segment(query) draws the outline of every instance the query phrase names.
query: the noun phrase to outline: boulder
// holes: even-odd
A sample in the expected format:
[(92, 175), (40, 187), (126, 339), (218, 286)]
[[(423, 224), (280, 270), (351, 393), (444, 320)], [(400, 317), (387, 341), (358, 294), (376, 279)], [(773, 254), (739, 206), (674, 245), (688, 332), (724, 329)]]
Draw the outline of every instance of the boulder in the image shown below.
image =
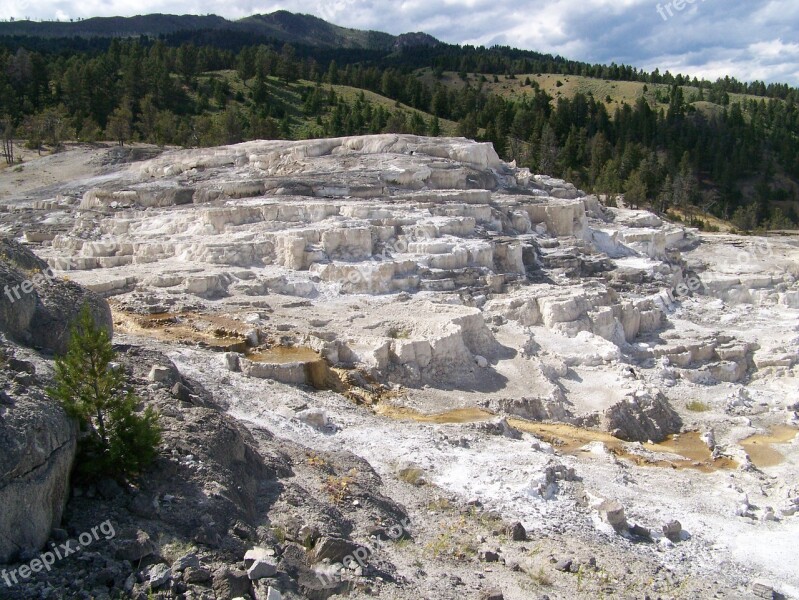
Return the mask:
[(680, 522), (676, 520), (670, 520), (662, 526), (663, 535), (671, 541), (676, 542), (680, 541), (681, 537), (682, 527)]
[(359, 546), (350, 541), (345, 539), (325, 536), (320, 539), (314, 548), (313, 557), (316, 563), (326, 559), (333, 563), (341, 562), (347, 556), (352, 554)]
[(12, 406), (4, 407), (0, 424), (0, 534), (0, 563), (5, 563), (20, 555), (39, 550), (47, 541), (53, 528), (59, 525), (69, 494), (69, 480), (77, 445), (77, 428), (75, 422), (67, 417), (62, 408), (42, 394), (16, 398)]
[(527, 532), (521, 522), (517, 522), (508, 528), (508, 534), (512, 541), (527, 541)]
[[(118, 543), (115, 555), (117, 559), (129, 561), (135, 563), (148, 556), (154, 554), (157, 550), (157, 545), (146, 532), (139, 530), (132, 536), (126, 539), (123, 539)], [(176, 572), (182, 570), (191, 565), (187, 565), (182, 568), (175, 569)], [(179, 564), (177, 560), (175, 564)], [(200, 566), (198, 561), (197, 566)]]
[(629, 530), (625, 515), (624, 509), (620, 502), (613, 500), (606, 500), (596, 507), (601, 520), (609, 524), (618, 532)]
[(84, 305), (88, 305), (96, 324), (111, 335), (113, 331), (113, 323), (109, 305), (102, 297), (72, 282), (66, 281), (56, 276), (46, 263), (34, 255), (30, 250), (11, 240), (0, 238), (0, 289), (5, 294), (0, 305), (0, 332), (5, 332), (13, 339), (25, 345), (38, 348), (51, 353), (60, 354), (66, 351), (72, 324)]
[(249, 579), (254, 580), (262, 579), (268, 577), (273, 577), (277, 572), (277, 561), (273, 558), (270, 557), (266, 558), (259, 558), (255, 560), (252, 565), (248, 568), (247, 573)]
[(164, 586), (171, 580), (172, 576), (170, 568), (166, 565), (162, 564), (156, 564), (151, 567), (148, 572), (148, 582), (151, 589), (156, 589)]

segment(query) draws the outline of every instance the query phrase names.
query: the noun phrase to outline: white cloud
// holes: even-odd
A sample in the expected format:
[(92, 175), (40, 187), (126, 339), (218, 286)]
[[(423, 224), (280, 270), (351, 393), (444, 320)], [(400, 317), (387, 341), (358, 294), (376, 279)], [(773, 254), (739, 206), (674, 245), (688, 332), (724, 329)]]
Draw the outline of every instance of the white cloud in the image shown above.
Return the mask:
[(799, 44), (793, 42), (799, 29), (799, 3), (793, 0), (698, 0), (664, 21), (656, 8), (674, 0), (293, 0), (231, 0), (223, 4), (210, 0), (136, 0), (11, 0), (0, 7), (0, 17), (60, 18), (144, 14), (149, 12), (209, 14), (214, 12), (230, 19), (282, 9), (313, 14), (342, 26), (383, 30), (394, 34), (422, 30), (450, 43), (503, 44), (557, 54), (573, 59), (601, 63), (624, 63), (649, 69), (669, 70), (710, 77), (730, 75), (742, 80), (762, 79), (799, 85)]

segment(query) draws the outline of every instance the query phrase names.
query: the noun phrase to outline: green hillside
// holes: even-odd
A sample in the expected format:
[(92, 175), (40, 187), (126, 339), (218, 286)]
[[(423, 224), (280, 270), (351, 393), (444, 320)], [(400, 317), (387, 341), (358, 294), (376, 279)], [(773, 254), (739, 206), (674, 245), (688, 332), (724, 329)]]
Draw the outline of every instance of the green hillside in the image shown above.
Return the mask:
[[(736, 81), (728, 77), (713, 82), (657, 71), (649, 73), (624, 65), (593, 65), (525, 50), (444, 45), (423, 34), (390, 35), (342, 28), (313, 17), (280, 11), (232, 22), (213, 17), (177, 17), (150, 15), (127, 20), (87, 20), (72, 24), (36, 24), (53, 35), (66, 26), (73, 31), (105, 31), (104, 35), (77, 37), (0, 37), (0, 125), (7, 163), (15, 164), (13, 148), (21, 137), (29, 148), (56, 150), (64, 140), (114, 140), (197, 147), (235, 143), (250, 139), (294, 139), (393, 132), (426, 135), (457, 135), (491, 142), (501, 157), (533, 171), (566, 179), (588, 191), (611, 196), (623, 192), (629, 204), (684, 215), (698, 226), (713, 226), (713, 217), (733, 222), (738, 229), (783, 229), (799, 225), (799, 90), (786, 85)], [(166, 31), (158, 36), (134, 36), (133, 31)], [(5, 32), (18, 25), (4, 22)]]

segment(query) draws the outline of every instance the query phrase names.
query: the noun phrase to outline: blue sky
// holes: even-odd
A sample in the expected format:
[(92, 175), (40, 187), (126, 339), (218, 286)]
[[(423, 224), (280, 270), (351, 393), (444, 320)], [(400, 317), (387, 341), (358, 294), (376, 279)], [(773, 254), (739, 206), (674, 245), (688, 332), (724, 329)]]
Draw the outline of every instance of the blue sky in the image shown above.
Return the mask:
[(340, 25), (381, 30), (396, 34), (409, 31), (424, 31), (451, 43), (501, 44), (559, 54), (577, 60), (602, 63), (627, 63), (650, 70), (656, 68), (711, 78), (730, 75), (742, 80), (765, 80), (799, 85), (799, 3), (795, 0), (361, 0), (299, 0), (292, 2), (249, 0), (229, 0), (223, 3), (205, 0), (6, 0), (0, 10), (0, 17), (60, 18), (142, 14), (151, 12), (204, 14), (213, 13), (232, 19), (282, 9), (313, 14)]

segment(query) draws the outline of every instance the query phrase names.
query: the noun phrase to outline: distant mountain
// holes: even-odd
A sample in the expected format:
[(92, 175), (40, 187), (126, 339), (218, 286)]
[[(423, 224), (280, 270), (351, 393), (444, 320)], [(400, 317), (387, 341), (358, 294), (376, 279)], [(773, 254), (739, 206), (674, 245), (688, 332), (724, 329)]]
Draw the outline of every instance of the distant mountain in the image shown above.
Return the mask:
[(97, 17), (74, 22), (49, 22), (16, 21), (0, 23), (0, 36), (29, 36), (49, 38), (68, 37), (120, 37), (157, 36), (185, 32), (208, 30), (228, 30), (232, 32), (247, 32), (291, 43), (314, 46), (380, 50), (393, 50), (407, 47), (438, 45), (439, 41), (426, 33), (408, 33), (396, 36), (382, 32), (351, 29), (338, 26), (311, 15), (297, 14), (281, 10), (269, 14), (253, 15), (233, 22), (215, 15), (202, 16), (153, 14), (130, 17)]
[(206, 16), (150, 14), (130, 17), (98, 17), (72, 22), (48, 21), (44, 22), (24, 21), (0, 22), (0, 35), (7, 36), (21, 35), (36, 37), (126, 37), (143, 35), (155, 36), (183, 31), (191, 31), (207, 29), (220, 29), (232, 23), (223, 18), (213, 15)]

